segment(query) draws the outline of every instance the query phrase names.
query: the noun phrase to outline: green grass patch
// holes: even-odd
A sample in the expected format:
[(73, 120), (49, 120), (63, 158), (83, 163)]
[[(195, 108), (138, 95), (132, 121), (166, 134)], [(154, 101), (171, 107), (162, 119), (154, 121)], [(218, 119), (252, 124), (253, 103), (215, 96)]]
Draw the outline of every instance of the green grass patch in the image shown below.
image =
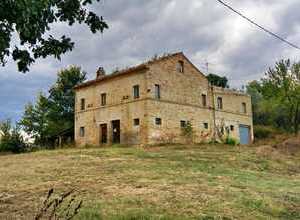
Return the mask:
[(220, 145), (199, 145), (187, 146), (183, 145), (152, 147), (143, 148), (116, 146), (109, 148), (90, 148), (47, 150), (20, 155), (2, 155), (0, 162), (0, 193), (0, 220), (16, 216), (24, 216), (28, 219), (32, 218), (45, 193), (52, 187), (58, 192), (64, 192), (72, 188), (76, 189), (80, 197), (84, 200), (84, 205), (76, 219), (125, 219), (189, 219), (193, 220), (206, 219), (295, 219), (299, 218), (300, 208), (300, 174), (299, 156), (288, 156), (284, 155), (275, 159), (260, 156), (256, 154), (256, 149), (252, 147), (244, 147)]

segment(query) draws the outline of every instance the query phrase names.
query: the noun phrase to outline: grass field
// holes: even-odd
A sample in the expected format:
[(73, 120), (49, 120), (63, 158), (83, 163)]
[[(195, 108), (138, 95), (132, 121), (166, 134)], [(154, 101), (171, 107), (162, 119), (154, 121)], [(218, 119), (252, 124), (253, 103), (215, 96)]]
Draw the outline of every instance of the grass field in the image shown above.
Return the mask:
[(300, 155), (291, 156), (283, 155), (275, 157), (257, 155), (257, 148), (226, 146), (200, 145), (198, 146), (170, 146), (147, 148), (128, 148), (114, 147), (110, 148), (66, 149), (47, 151), (16, 155), (6, 155), (0, 156), (0, 219), (32, 219), (42, 202), (48, 190), (52, 187), (59, 193), (75, 188), (79, 197), (83, 199), (83, 207), (76, 219), (112, 219), (116, 220), (143, 219), (300, 219)]

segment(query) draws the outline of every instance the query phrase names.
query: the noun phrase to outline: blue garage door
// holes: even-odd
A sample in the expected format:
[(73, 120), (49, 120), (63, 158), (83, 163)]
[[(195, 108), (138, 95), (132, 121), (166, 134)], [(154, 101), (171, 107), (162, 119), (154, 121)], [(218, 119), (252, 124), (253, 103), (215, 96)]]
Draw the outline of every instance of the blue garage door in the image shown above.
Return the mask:
[(249, 126), (243, 125), (239, 125), (240, 140), (240, 144), (246, 145), (244, 144), (250, 144), (250, 130)]

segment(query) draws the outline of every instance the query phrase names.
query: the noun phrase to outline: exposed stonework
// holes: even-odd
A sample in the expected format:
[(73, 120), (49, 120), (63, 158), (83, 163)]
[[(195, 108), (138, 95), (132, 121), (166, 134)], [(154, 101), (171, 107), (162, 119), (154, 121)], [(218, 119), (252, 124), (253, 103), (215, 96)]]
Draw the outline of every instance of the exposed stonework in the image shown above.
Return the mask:
[[(249, 130), (249, 141), (253, 141), (253, 134), (251, 100), (249, 96), (239, 92), (210, 86), (205, 76), (181, 53), (177, 53), (161, 58), (155, 59), (141, 65), (108, 75), (102, 76), (82, 84), (76, 87), (75, 132), (75, 140), (78, 145), (92, 144), (99, 145), (106, 140), (107, 144), (119, 141), (123, 144), (152, 144), (166, 142), (173, 142), (180, 143), (187, 140), (182, 135), (181, 121), (190, 121), (193, 128), (193, 142), (199, 142), (208, 141), (214, 138), (218, 139), (220, 133), (228, 134), (239, 141), (241, 129)], [(222, 98), (222, 109), (218, 109), (218, 99)], [(133, 88), (138, 85), (139, 89), (138, 97), (133, 96), (138, 94)], [(206, 95), (206, 105), (202, 102)], [(104, 135), (107, 130), (107, 141)], [(116, 134), (120, 132), (120, 140)], [(118, 130), (118, 120), (121, 124)], [(102, 100), (105, 95), (105, 104)], [(85, 107), (82, 111), (81, 104)]]

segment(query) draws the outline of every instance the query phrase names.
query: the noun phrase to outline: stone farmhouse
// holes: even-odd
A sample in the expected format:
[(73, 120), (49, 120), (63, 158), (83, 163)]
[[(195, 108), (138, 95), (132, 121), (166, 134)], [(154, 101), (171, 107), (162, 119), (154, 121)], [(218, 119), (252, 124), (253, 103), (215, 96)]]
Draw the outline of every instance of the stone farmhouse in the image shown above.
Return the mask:
[[(102, 67), (96, 73), (96, 79), (85, 82), (75, 87), (76, 94), (75, 109), (75, 140), (77, 145), (105, 145), (116, 144), (147, 145), (162, 143), (183, 143), (187, 141), (198, 143), (229, 136), (236, 139), (242, 144), (250, 144), (253, 140), (253, 130), (251, 100), (250, 96), (238, 91), (211, 86), (203, 73), (194, 66), (184, 54), (180, 52), (151, 60), (137, 66), (106, 75)], [(193, 128), (188, 141), (182, 130), (189, 124)]]

